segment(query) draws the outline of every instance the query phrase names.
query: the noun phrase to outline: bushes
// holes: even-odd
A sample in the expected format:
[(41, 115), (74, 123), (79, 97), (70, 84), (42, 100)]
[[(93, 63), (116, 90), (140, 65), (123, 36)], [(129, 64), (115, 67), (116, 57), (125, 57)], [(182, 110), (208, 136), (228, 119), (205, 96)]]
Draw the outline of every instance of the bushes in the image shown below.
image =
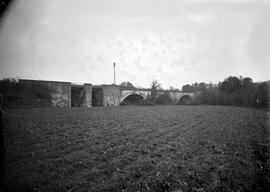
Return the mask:
[(158, 96), (155, 102), (156, 104), (161, 105), (167, 105), (172, 103), (172, 102), (169, 96), (165, 94), (164, 95), (160, 95), (159, 98)]

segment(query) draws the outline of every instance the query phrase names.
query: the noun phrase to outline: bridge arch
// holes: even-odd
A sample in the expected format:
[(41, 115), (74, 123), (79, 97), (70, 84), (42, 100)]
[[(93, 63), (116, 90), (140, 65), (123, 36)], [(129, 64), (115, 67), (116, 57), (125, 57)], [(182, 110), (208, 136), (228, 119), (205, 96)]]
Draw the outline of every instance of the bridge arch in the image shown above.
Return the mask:
[(190, 105), (192, 103), (192, 99), (190, 95), (186, 94), (184, 95), (183, 95), (179, 98), (178, 103), (179, 104)]
[(142, 94), (136, 93), (131, 93), (125, 96), (126, 97), (121, 98), (120, 103), (120, 105), (132, 105), (137, 104), (144, 99), (144, 96)]
[(121, 90), (120, 97), (120, 103), (127, 97), (133, 94), (135, 94), (139, 95), (143, 97), (143, 99), (147, 99), (146, 98), (149, 93), (147, 91), (133, 90)]

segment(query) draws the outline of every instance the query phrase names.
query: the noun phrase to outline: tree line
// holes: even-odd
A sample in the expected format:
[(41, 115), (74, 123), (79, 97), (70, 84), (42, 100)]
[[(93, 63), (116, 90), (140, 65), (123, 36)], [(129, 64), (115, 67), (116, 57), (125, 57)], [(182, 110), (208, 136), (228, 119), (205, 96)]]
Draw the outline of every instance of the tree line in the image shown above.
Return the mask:
[(195, 83), (191, 85), (188, 84), (183, 86), (182, 89), (183, 92), (190, 92), (195, 93), (196, 96), (193, 101), (194, 104), (222, 105), (239, 106), (253, 107), (262, 108), (267, 108), (269, 103), (269, 94), (268, 92), (270, 88), (270, 81), (254, 83), (252, 79), (248, 77), (243, 77), (229, 76), (229, 77), (215, 85), (216, 84), (208, 84), (203, 82), (199, 83)]

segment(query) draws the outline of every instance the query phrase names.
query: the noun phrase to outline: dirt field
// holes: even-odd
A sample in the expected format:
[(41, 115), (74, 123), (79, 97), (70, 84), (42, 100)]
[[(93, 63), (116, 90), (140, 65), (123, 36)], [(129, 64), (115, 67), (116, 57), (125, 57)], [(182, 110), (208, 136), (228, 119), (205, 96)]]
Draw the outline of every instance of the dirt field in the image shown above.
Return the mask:
[(266, 191), (270, 186), (268, 149), (269, 145), (269, 124), (267, 125), (267, 112), (248, 108), (212, 106), (151, 106), (145, 107), (77, 108), (12, 109), (6, 110), (8, 114), (4, 114), (5, 141), (7, 153), (6, 162), (6, 179), (8, 190), (13, 191), (111, 191), (175, 191), (180, 192), (195, 191)]

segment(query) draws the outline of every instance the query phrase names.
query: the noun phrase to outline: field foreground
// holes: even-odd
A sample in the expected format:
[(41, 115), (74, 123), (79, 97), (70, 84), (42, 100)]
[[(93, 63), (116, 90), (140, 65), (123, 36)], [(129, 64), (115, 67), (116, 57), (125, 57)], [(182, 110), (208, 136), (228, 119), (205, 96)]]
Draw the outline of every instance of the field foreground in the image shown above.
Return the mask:
[(212, 106), (153, 106), (147, 107), (75, 108), (10, 109), (6, 110), (4, 117), (5, 140), (7, 153), (6, 162), (6, 182), (9, 191), (149, 191), (173, 191), (177, 192), (196, 191), (264, 191), (270, 188), (269, 165), (269, 112), (247, 108)]

